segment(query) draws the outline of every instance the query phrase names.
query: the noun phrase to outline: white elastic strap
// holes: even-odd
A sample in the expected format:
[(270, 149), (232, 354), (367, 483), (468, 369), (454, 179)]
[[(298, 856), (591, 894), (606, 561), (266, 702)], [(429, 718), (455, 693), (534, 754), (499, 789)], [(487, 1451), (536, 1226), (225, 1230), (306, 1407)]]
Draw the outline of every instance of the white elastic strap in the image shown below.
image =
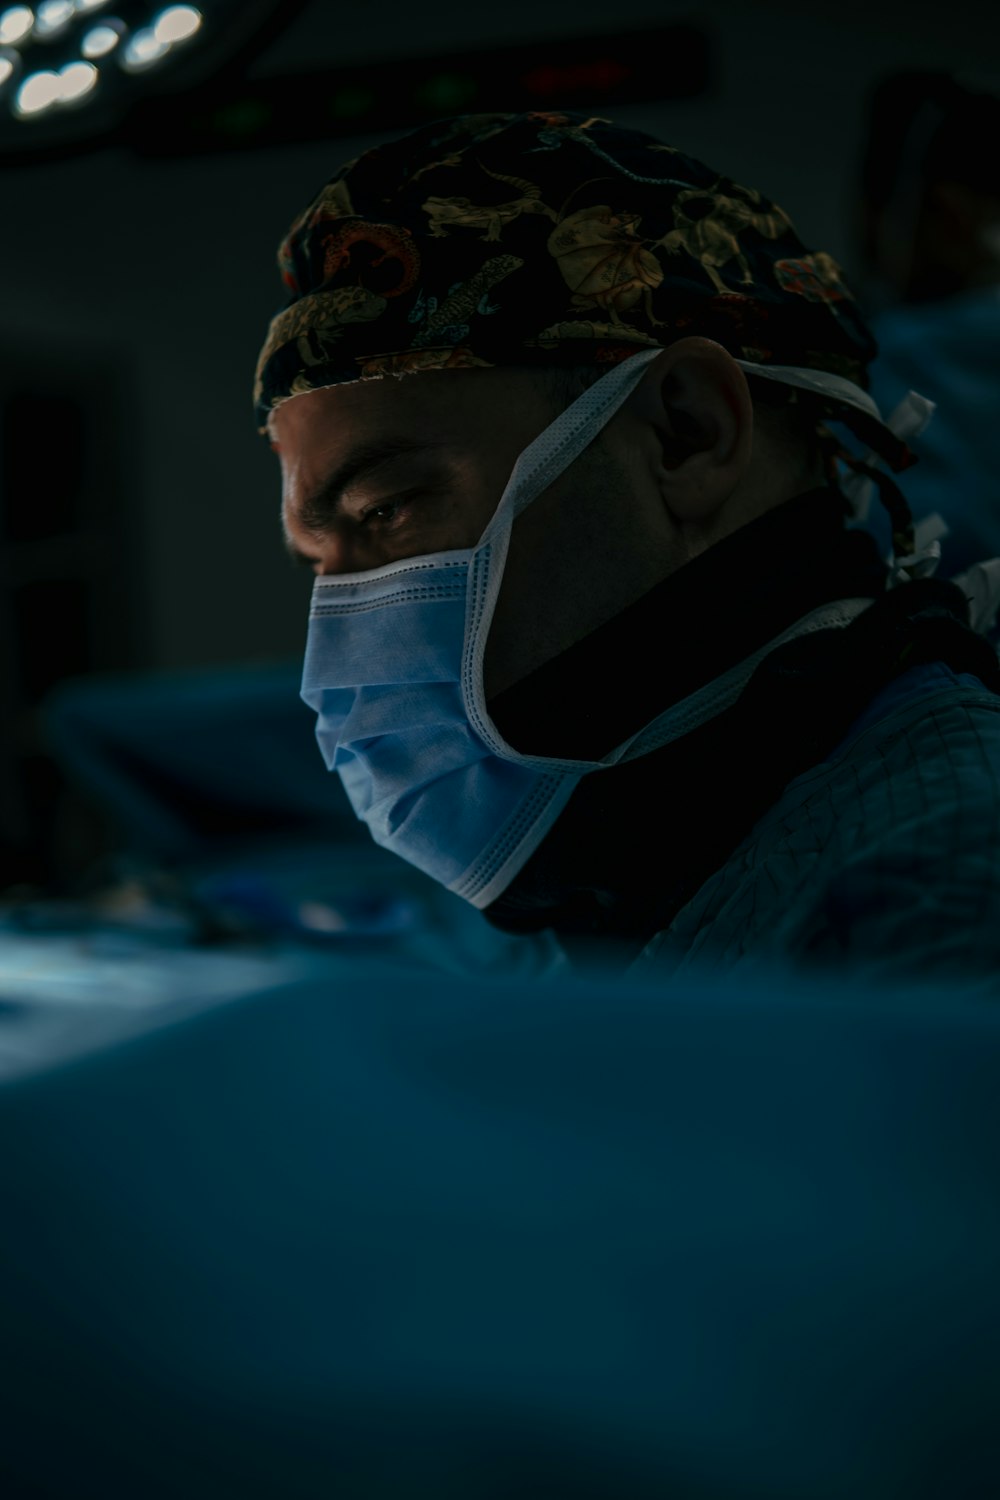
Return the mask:
[(873, 601), (867, 597), (837, 601), (821, 607), (801, 619), (727, 672), (667, 711), (628, 742), (630, 754), (623, 759), (633, 759), (665, 746), (688, 734), (735, 704), (758, 666), (770, 654), (789, 642), (823, 630), (846, 628), (872, 605)]
[(898, 438), (906, 442), (922, 433), (930, 421), (936, 409), (936, 403), (911, 389), (898, 404), (888, 419), (886, 424)]
[[(923, 432), (936, 410), (936, 403), (916, 392), (911, 390), (898, 404), (884, 424), (901, 440), (908, 443)], [(868, 476), (848, 470), (841, 480), (840, 489), (850, 504), (853, 518), (861, 523), (867, 519), (875, 486)], [(881, 455), (870, 449), (861, 461), (871, 468), (881, 462)]]
[(995, 625), (1000, 606), (1000, 558), (992, 558), (976, 564), (950, 581), (960, 588), (969, 603), (970, 625), (978, 634), (985, 634)]
[(499, 757), (545, 772), (559, 772), (578, 776), (637, 759), (685, 736), (731, 707), (737, 700), (760, 663), (778, 648), (796, 639), (822, 630), (844, 628), (873, 604), (871, 598), (854, 598), (834, 602), (819, 607), (770, 640), (721, 676), (711, 681), (662, 713), (599, 761), (585, 761), (523, 754), (508, 744), (486, 713), (474, 726), (489, 748)]
[(593, 385), (587, 388), (532, 441), (516, 462), (493, 515), (474, 550), (470, 567), (462, 673), (463, 694), (470, 723), (481, 737), (488, 738), (490, 722), (484, 689), (484, 667), (487, 639), (502, 584), (513, 520), (580, 456), (639, 385), (646, 367), (663, 351), (658, 347), (643, 350), (614, 366)]
[(939, 513), (935, 512), (918, 520), (914, 527), (914, 552), (898, 559), (891, 555), (889, 560), (890, 574), (887, 587), (892, 588), (915, 579), (930, 577), (936, 570), (941, 558), (941, 539), (951, 531), (949, 525)]
[(480, 545), (492, 539), (494, 533), (503, 527), (509, 510), (516, 516), (585, 450), (637, 387), (648, 364), (663, 352), (657, 347), (643, 350), (625, 359), (583, 392), (529, 444), (516, 461), (495, 513), (480, 539)]
[(742, 369), (754, 376), (833, 398), (842, 403), (854, 407), (881, 423), (884, 419), (874, 399), (852, 380), (828, 372), (804, 367), (776, 365), (764, 365), (738, 359), (734, 362)]

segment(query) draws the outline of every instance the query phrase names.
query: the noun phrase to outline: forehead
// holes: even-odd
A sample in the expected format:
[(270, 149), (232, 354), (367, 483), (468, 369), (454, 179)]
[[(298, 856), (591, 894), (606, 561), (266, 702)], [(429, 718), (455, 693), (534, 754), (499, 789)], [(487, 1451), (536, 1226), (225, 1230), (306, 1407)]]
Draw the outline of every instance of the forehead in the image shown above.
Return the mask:
[(367, 380), (312, 390), (283, 402), (270, 416), (269, 430), (283, 457), (328, 454), (357, 443), (372, 444), (382, 435), (424, 437), (429, 443), (473, 438), (480, 429), (487, 429), (500, 401), (509, 413), (511, 402), (528, 401), (526, 383), (515, 378), (519, 372), (491, 370), (432, 371), (417, 375)]
[(377, 380), (320, 388), (288, 399), (272, 412), (268, 425), (273, 440), (277, 443), (283, 459), (306, 458), (325, 452), (334, 452), (354, 441), (370, 442), (389, 427), (418, 427), (421, 422), (435, 421), (435, 403), (417, 393), (403, 391), (399, 381)]

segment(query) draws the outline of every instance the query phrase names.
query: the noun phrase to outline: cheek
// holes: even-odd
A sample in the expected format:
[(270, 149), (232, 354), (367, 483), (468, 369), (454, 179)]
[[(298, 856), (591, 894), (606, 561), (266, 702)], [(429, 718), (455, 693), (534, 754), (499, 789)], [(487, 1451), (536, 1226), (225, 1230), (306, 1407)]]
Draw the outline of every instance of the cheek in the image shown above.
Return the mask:
[(456, 464), (438, 495), (435, 518), (438, 534), (444, 539), (440, 545), (455, 548), (473, 547), (477, 544), (495, 512), (506, 482), (506, 473), (499, 474), (494, 466), (467, 459)]
[(576, 476), (569, 475), (531, 505), (514, 523), (508, 560), (487, 647), (485, 671), (487, 697), (501, 692), (611, 619), (661, 581), (678, 566), (676, 533), (661, 505), (644, 504), (620, 467), (599, 464)]
[(283, 536), (289, 545), (301, 551), (306, 549), (303, 544), (304, 540), (301, 530), (295, 523), (294, 515), (287, 503), (283, 500), (280, 512), (280, 525)]

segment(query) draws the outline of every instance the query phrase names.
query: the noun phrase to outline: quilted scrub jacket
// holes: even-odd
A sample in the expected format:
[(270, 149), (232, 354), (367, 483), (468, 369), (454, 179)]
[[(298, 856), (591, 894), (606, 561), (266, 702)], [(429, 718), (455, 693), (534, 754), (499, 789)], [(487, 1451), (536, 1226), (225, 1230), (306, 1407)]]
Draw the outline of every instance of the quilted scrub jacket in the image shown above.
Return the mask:
[(792, 781), (729, 859), (647, 946), (633, 968), (639, 974), (723, 971), (793, 963), (880, 980), (960, 980), (1000, 994), (1000, 699), (973, 676), (935, 662), (909, 669), (879, 694), (837, 748), (820, 764)]

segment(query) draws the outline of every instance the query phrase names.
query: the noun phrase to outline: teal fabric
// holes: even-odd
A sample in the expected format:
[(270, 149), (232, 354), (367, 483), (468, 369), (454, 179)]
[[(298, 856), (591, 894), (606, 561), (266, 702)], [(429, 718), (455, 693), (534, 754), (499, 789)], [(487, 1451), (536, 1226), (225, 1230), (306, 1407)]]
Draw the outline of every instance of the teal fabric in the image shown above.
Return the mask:
[(980, 1500), (1000, 1494), (996, 1425), (1000, 1342), (999, 1009), (939, 991), (896, 997), (862, 986), (822, 987), (783, 972), (746, 983), (643, 985), (620, 979), (479, 981), (344, 962), (340, 976), (282, 987), (164, 1025), (152, 1016), (145, 1035), (0, 1087), (0, 1492), (6, 1500), (740, 1500)]
[[(1000, 429), (995, 418), (1000, 402), (1000, 361), (996, 358), (1000, 336), (1000, 287), (993, 286), (933, 303), (895, 308), (882, 314), (874, 324), (880, 351), (870, 370), (871, 392), (886, 416), (912, 387), (938, 405), (929, 427), (911, 445), (921, 461), (899, 481), (916, 517), (940, 511), (953, 529), (942, 545), (946, 572), (956, 572), (983, 558), (1000, 555)], [(876, 525), (883, 524), (877, 514), (872, 517)]]
[(966, 980), (990, 992), (1000, 986), (1000, 700), (973, 677), (935, 662), (906, 672), (878, 697), (840, 746), (819, 766), (794, 780), (734, 854), (644, 952), (636, 967), (648, 973), (723, 971), (781, 961), (879, 980)]

